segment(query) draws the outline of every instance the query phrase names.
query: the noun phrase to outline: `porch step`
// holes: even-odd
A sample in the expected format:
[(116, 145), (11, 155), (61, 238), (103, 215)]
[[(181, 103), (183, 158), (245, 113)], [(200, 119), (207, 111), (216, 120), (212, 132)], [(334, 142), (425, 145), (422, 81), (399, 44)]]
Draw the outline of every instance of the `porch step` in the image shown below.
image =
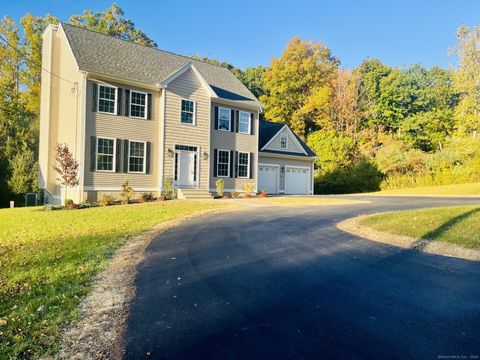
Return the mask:
[(177, 198), (180, 199), (213, 199), (213, 197), (209, 191), (208, 190), (198, 189), (177, 189)]

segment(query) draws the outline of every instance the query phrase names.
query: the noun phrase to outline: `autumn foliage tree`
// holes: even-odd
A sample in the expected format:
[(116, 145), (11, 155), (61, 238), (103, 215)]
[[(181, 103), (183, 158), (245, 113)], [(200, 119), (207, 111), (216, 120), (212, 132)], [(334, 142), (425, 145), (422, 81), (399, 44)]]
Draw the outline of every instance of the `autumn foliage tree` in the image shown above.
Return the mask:
[(53, 167), (57, 174), (57, 179), (65, 188), (65, 196), (67, 195), (67, 191), (69, 187), (76, 187), (79, 183), (79, 179), (78, 172), (79, 164), (74, 158), (72, 153), (71, 153), (67, 144), (57, 144), (55, 147), (55, 159), (56, 163)]

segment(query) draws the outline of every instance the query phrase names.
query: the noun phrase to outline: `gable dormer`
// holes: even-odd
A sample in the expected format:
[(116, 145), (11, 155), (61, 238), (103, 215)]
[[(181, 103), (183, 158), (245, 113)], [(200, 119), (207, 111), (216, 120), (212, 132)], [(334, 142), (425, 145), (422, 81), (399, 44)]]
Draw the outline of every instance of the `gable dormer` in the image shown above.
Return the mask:
[(295, 135), (287, 125), (283, 125), (269, 140), (261, 149), (263, 151), (271, 151), (293, 153), (297, 153), (300, 155), (308, 155), (298, 139)]

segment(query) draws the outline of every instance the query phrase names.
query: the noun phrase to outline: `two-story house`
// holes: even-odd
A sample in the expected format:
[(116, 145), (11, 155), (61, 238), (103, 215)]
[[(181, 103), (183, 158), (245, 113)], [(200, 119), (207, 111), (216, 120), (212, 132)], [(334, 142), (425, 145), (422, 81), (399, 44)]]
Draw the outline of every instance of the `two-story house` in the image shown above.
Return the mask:
[(54, 146), (59, 143), (66, 143), (79, 163), (79, 186), (68, 190), (68, 197), (77, 202), (87, 200), (96, 201), (105, 193), (117, 193), (126, 178), (137, 192), (161, 192), (167, 179), (177, 188), (180, 196), (202, 197), (215, 191), (215, 180), (223, 178), (226, 192), (241, 191), (245, 182), (254, 183), (258, 192), (265, 187), (269, 193), (308, 194), (313, 192), (313, 153), (287, 126), (259, 121), (259, 116), (262, 106), (252, 93), (227, 69), (190, 58), (151, 48), (63, 23), (58, 26), (49, 25), (43, 35), (39, 170), (39, 186), (53, 202), (60, 202), (65, 196), (53, 168), (55, 161)]

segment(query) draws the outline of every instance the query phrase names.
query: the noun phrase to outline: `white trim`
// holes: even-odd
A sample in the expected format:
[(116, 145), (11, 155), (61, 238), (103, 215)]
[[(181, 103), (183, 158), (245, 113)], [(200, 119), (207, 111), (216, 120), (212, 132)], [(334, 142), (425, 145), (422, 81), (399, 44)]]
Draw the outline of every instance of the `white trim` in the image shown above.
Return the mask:
[[(129, 117), (134, 118), (143, 119), (147, 119), (148, 117), (148, 93), (141, 91), (134, 90), (132, 89), (127, 89), (130, 90), (129, 103)], [(134, 92), (138, 94), (145, 94), (144, 117), (134, 116), (132, 114), (132, 97), (133, 99), (132, 93)], [(133, 105), (137, 106), (141, 106), (142, 105), (136, 104)]]
[[(96, 137), (95, 166), (95, 172), (114, 173), (116, 172), (116, 155), (117, 139), (103, 136), (99, 137)], [(99, 139), (113, 140), (114, 145), (113, 154), (113, 164), (112, 170), (98, 170), (98, 155), (99, 155), (98, 151), (98, 147)], [(108, 154), (102, 154), (104, 155), (111, 156)]]
[[(175, 157), (177, 153), (182, 151), (196, 153), (197, 157), (197, 161), (195, 162), (196, 172), (197, 176), (193, 180), (194, 185), (190, 188), (195, 188), (199, 189), (200, 183), (200, 149), (201, 149), (200, 145), (188, 145), (175, 143), (173, 146), (174, 155), (173, 156), (173, 179), (172, 183), (173, 185), (179, 187), (183, 185), (178, 184), (179, 175), (180, 173), (178, 168), (177, 173), (177, 180), (175, 180)], [(178, 150), (177, 151), (176, 146), (185, 146), (194, 147), (198, 150), (195, 151), (183, 150)], [(195, 173), (195, 168), (194, 171)]]
[[(217, 160), (216, 158), (217, 167), (215, 177), (220, 178), (230, 178), (231, 159), (231, 150), (221, 149), (217, 149)], [(227, 176), (221, 175), (223, 176), (218, 175), (219, 167), (218, 168), (219, 162), (219, 157), (220, 151), (224, 151), (228, 152), (228, 168), (227, 166), (228, 171), (228, 175)], [(224, 164), (223, 162), (222, 164)]]
[(78, 156), (80, 165), (79, 178), (79, 188), (81, 199), (79, 200), (83, 201), (83, 193), (85, 178), (85, 156), (86, 134), (86, 123), (87, 91), (87, 73), (82, 74), (81, 86), (80, 125), (80, 146), (81, 150)]
[[(263, 147), (259, 151), (264, 150), (272, 143), (275, 138), (279, 136), (283, 131), (285, 129), (289, 132), (295, 143), (302, 151), (298, 153), (303, 153), (306, 155), (308, 155), (306, 151), (305, 151), (303, 147), (297, 139), (295, 135), (292, 131), (288, 126), (289, 125), (285, 124)], [(288, 139), (287, 141), (287, 146), (288, 144)], [(292, 152), (296, 152), (294, 151), (289, 151)], [(281, 151), (283, 150), (279, 150), (277, 151)], [(289, 149), (284, 149), (287, 150)]]
[[(154, 91), (160, 91), (161, 89), (160, 84), (152, 85), (154, 84), (138, 81), (134, 81), (107, 75), (101, 73), (91, 72), (87, 72), (88, 80), (95, 82), (105, 83), (105, 81), (111, 81), (122, 84), (139, 88), (146, 89)], [(102, 79), (109, 79), (107, 80), (100, 80)]]
[[(286, 192), (287, 186), (287, 168), (296, 168), (305, 169), (311, 172), (310, 167), (301, 166), (291, 165), (286, 165), (284, 166), (285, 170), (285, 175), (284, 194), (287, 195), (289, 194)], [(308, 183), (307, 188), (310, 188), (310, 184), (309, 185)], [(294, 195), (296, 194), (291, 194)]]
[[(248, 162), (246, 166), (247, 166), (247, 177), (239, 176), (237, 172), (236, 176), (237, 178), (242, 179), (249, 179), (250, 177), (250, 173), (251, 161), (250, 156), (251, 158), (251, 153), (249, 152), (241, 151), (237, 151), (238, 155), (243, 154), (247, 154)], [(239, 160), (240, 156), (238, 156), (236, 167), (239, 169), (240, 165)], [(217, 171), (218, 169), (218, 161), (217, 163)], [(244, 164), (243, 166), (245, 166)]]
[(259, 151), (259, 156), (286, 159), (291, 159), (307, 161), (312, 161), (313, 163), (317, 157), (310, 156), (294, 155), (290, 153), (281, 153), (280, 151), (276, 152), (271, 152), (267, 151)]
[(207, 82), (201, 75), (196, 68), (192, 63), (188, 63), (172, 73), (172, 74), (165, 78), (160, 84), (161, 87), (166, 88), (170, 82), (171, 82), (189, 70), (192, 70), (202, 85), (207, 91), (209, 94), (211, 98), (217, 98), (218, 96), (217, 95)]
[[(118, 87), (111, 85), (107, 85), (106, 83), (100, 84), (101, 83), (96, 83), (97, 87), (97, 112), (99, 113), (111, 115), (117, 115), (118, 91)], [(99, 105), (100, 97), (100, 86), (107, 87), (115, 89), (115, 93), (114, 106), (114, 112), (112, 113), (110, 112), (100, 111)], [(102, 99), (108, 101), (112, 101), (109, 99)]]
[[(222, 131), (229, 132), (233, 132), (231, 131), (232, 127), (232, 117), (231, 115), (232, 109), (224, 107), (220, 107), (219, 105), (218, 110), (218, 117), (217, 122), (218, 120), (217, 126), (217, 130)], [(229, 128), (228, 130), (222, 129), (220, 129), (220, 113), (221, 109), (227, 110), (229, 114)]]
[[(277, 190), (278, 194), (282, 193), (283, 192), (284, 194), (284, 190), (280, 190), (280, 177), (281, 167), (279, 164), (263, 163), (259, 163), (257, 167), (257, 172), (259, 175), (259, 171), (258, 168), (261, 166), (273, 167), (277, 167), (278, 168), (277, 175)], [(260, 192), (263, 189), (259, 189)], [(258, 183), (257, 186), (258, 188)]]
[[(238, 129), (238, 133), (245, 134), (246, 134), (250, 135), (251, 133), (252, 115), (250, 112), (243, 111), (239, 111), (239, 116)], [(241, 113), (249, 115), (248, 116), (248, 130), (249, 131), (245, 132), (240, 131), (241, 119)]]
[(311, 193), (309, 194), (313, 195), (314, 193), (314, 162), (312, 162), (311, 167), (311, 180), (310, 178), (311, 184), (311, 191), (310, 189)]
[[(147, 143), (146, 141), (132, 140), (128, 139), (127, 166), (127, 173), (140, 174), (146, 174), (146, 166), (147, 148)], [(143, 167), (143, 172), (137, 171), (130, 171), (130, 158), (131, 156), (130, 151), (130, 147), (132, 142), (141, 143), (145, 144), (144, 145)]]
[[(105, 186), (85, 186), (84, 189), (86, 191), (105, 191), (120, 192), (121, 190), (120, 188), (116, 188)], [(135, 187), (135, 190), (138, 191), (145, 191), (158, 192), (158, 189), (154, 188), (141, 188)]]
[[(181, 98), (180, 101), (179, 123), (182, 125), (193, 126), (197, 125), (196, 124), (196, 101), (185, 98)], [(182, 103), (183, 101), (187, 101), (193, 103), (193, 104), (192, 123), (188, 123), (182, 122), (182, 111), (183, 113), (182, 107)]]

